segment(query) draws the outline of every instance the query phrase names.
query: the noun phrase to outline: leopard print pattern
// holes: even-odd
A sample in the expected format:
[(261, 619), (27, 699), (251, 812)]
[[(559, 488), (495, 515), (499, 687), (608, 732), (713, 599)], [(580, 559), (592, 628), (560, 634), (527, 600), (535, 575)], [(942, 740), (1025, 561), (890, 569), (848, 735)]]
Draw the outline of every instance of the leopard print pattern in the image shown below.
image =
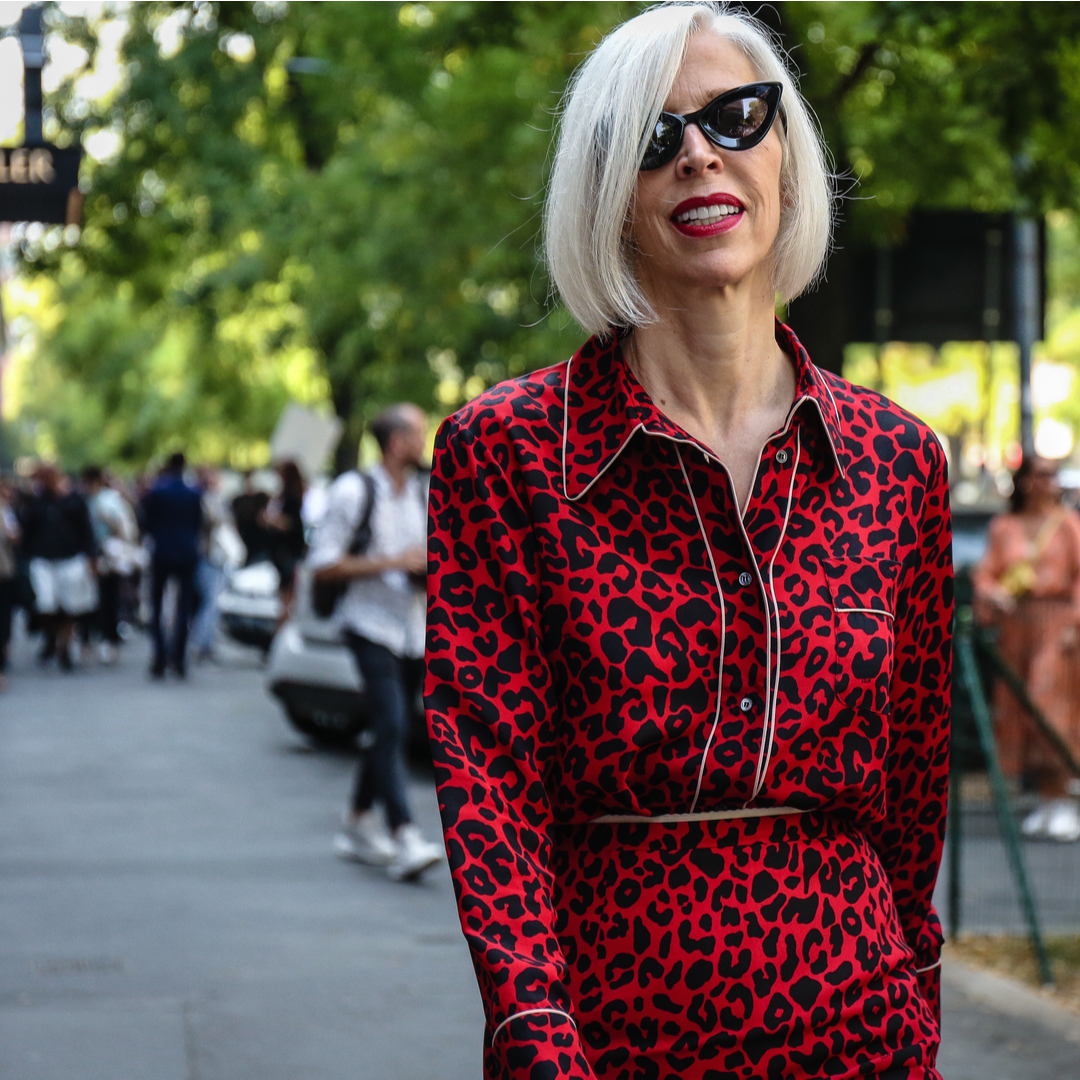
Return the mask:
[[(572, 360), (490, 389), (446, 422), (437, 437), (430, 506), (427, 706), (448, 855), (486, 1012), (485, 1076), (544, 1080), (592, 1077), (792, 1078), (887, 1076), (937, 1080), (939, 924), (930, 902), (943, 841), (947, 787), (952, 585), (947, 471), (941, 447), (929, 429), (885, 398), (816, 369), (790, 330), (778, 323), (778, 340), (796, 363), (797, 395), (787, 422), (764, 446), (749, 501), (740, 515), (724, 465), (659, 411), (627, 369), (616, 339), (591, 339)], [(732, 821), (596, 824), (597, 816), (700, 812), (747, 807), (790, 807), (800, 814)]]

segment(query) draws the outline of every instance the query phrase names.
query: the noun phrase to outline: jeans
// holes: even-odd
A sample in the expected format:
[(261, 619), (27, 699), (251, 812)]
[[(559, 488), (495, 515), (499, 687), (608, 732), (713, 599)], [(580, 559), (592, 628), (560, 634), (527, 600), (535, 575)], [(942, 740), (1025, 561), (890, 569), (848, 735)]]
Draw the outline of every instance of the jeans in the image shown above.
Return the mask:
[(218, 621), (218, 599), (225, 580), (225, 571), (206, 559), (201, 559), (198, 564), (195, 577), (199, 600), (199, 607), (192, 624), (191, 635), (191, 645), (198, 652), (206, 654), (212, 650)]
[(404, 751), (414, 696), (423, 680), (423, 660), (398, 657), (388, 649), (351, 632), (346, 632), (345, 639), (354, 656), (365, 685), (375, 739), (374, 745), (362, 754), (357, 769), (352, 798), (352, 808), (355, 813), (367, 812), (377, 800), (384, 805), (388, 827), (392, 830), (411, 821), (406, 794)]
[[(151, 600), (152, 604), (151, 635), (154, 651), (153, 668), (154, 672), (164, 672), (168, 661), (178, 673), (186, 670), (186, 651), (189, 621), (193, 607), (195, 564), (170, 564), (154, 562), (152, 570)], [(175, 580), (178, 588), (177, 603), (171, 630), (171, 649), (167, 649), (162, 624), (162, 609), (165, 590), (169, 579)]]
[(122, 579), (119, 574), (112, 572), (102, 572), (98, 578), (99, 603), (97, 615), (98, 629), (103, 642), (118, 646), (121, 641), (118, 628)]

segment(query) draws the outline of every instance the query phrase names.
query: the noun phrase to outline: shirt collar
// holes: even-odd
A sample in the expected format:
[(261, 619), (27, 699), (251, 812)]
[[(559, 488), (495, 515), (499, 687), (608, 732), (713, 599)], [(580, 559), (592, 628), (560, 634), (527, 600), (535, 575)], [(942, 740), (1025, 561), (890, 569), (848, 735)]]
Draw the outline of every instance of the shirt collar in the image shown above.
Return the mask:
[[(571, 501), (580, 499), (615, 461), (638, 430), (690, 444), (701, 445), (659, 411), (625, 363), (617, 335), (592, 337), (568, 362), (565, 381), (562, 460), (564, 491)], [(813, 409), (818, 414), (837, 472), (844, 477), (846, 464), (840, 412), (825, 374), (811, 360), (791, 329), (777, 320), (777, 341), (794, 360), (797, 390), (785, 426), (803, 409)]]

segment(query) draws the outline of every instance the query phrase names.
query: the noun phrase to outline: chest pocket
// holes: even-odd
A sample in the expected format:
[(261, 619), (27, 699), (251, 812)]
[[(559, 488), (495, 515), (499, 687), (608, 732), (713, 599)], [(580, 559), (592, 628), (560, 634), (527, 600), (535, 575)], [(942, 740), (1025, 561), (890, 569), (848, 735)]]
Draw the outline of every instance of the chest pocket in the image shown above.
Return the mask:
[(834, 652), (832, 670), (837, 705), (887, 714), (891, 711), (890, 688), (894, 658), (894, 624), (898, 563), (888, 559), (838, 558), (822, 560), (832, 600), (834, 625)]

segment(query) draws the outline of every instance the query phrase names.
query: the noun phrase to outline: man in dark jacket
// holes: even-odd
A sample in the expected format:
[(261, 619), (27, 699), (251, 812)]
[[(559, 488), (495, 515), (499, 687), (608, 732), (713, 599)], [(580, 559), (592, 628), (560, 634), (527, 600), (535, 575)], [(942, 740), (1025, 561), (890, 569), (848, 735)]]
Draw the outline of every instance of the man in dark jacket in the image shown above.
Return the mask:
[[(200, 531), (202, 523), (202, 505), (200, 493), (184, 481), (185, 456), (176, 452), (169, 459), (152, 489), (144, 497), (140, 506), (142, 526), (152, 542), (152, 616), (151, 629), (154, 653), (150, 674), (155, 679), (163, 678), (168, 663), (180, 678), (186, 677), (186, 653), (188, 626), (193, 609), (195, 572), (198, 560)], [(171, 636), (171, 649), (167, 649), (162, 626), (162, 606), (165, 589), (170, 579), (176, 580), (178, 590), (178, 600)]]
[(43, 662), (55, 654), (62, 670), (72, 671), (71, 643), (76, 620), (94, 610), (98, 603), (93, 561), (98, 551), (87, 505), (82, 496), (71, 489), (66, 479), (53, 465), (41, 463), (35, 473), (36, 489), (18, 513), (22, 534), (22, 554), (29, 562), (29, 574), (35, 597), (35, 605), (46, 640), (40, 658)]

